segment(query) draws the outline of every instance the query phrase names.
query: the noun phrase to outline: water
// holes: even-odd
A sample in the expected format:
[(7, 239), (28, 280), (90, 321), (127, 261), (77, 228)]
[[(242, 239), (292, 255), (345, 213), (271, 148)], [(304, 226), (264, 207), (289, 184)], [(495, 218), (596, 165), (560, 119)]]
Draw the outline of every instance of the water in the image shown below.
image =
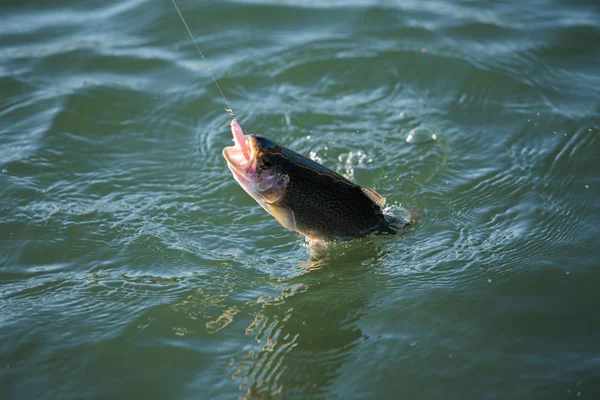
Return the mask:
[[(207, 60), (198, 55), (170, 1), (63, 1), (5, 2), (0, 7), (0, 389), (2, 399), (109, 399), (287, 398), (526, 399), (600, 398), (600, 296), (599, 251), (600, 13), (595, 1), (472, 2), (468, 1), (180, 1), (180, 6)], [(313, 158), (385, 196), (393, 207), (424, 210), (421, 223), (402, 236), (359, 240), (334, 246), (326, 256), (311, 260), (305, 240), (283, 229), (234, 183), (220, 150), (231, 143), (230, 117), (206, 67), (212, 68), (242, 126)]]

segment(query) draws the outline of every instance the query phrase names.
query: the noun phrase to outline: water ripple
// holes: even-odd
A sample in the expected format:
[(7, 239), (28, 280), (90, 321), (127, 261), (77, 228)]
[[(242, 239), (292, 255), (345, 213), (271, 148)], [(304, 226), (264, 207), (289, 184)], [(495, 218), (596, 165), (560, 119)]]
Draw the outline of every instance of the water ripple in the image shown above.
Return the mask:
[[(117, 4), (5, 5), (0, 32), (0, 197), (0, 351), (3, 361), (0, 385), (9, 398), (60, 398), (78, 395), (113, 398), (132, 391), (149, 398), (269, 398), (382, 397), (401, 391), (407, 397), (475, 398), (483, 392), (533, 398), (595, 394), (598, 362), (593, 308), (598, 302), (595, 238), (600, 234), (597, 166), (598, 134), (597, 11), (592, 2), (497, 3), (394, 1), (379, 2), (289, 1), (178, 2), (207, 59), (200, 58), (171, 4), (132, 0)], [(392, 209), (420, 210), (420, 224), (392, 238), (371, 237), (331, 246), (326, 254), (312, 257), (305, 239), (282, 228), (232, 180), (220, 150), (231, 142), (225, 103), (211, 78), (210, 67), (245, 130), (271, 138), (383, 194)]]

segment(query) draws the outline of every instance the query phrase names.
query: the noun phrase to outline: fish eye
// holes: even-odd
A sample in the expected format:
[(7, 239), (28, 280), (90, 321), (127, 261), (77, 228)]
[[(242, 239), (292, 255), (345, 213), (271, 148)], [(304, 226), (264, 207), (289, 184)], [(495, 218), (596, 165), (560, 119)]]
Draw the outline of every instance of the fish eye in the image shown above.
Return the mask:
[(261, 165), (264, 167), (270, 167), (272, 164), (271, 160), (269, 158), (265, 157), (264, 156), (261, 160)]

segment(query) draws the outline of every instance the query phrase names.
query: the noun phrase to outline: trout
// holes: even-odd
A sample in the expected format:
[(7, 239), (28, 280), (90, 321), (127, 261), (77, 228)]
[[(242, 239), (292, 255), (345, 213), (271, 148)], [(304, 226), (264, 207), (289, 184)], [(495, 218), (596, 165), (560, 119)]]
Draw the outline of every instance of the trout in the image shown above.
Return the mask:
[(223, 148), (223, 155), (234, 178), (240, 186), (286, 229), (297, 232), (305, 236), (313, 242), (345, 241), (371, 234), (393, 234), (413, 223), (407, 219), (400, 219), (384, 214), (383, 209), (386, 200), (371, 188), (360, 186), (320, 164), (277, 144), (266, 138), (255, 135), (245, 135), (237, 121), (233, 119), (230, 123), (235, 145)]

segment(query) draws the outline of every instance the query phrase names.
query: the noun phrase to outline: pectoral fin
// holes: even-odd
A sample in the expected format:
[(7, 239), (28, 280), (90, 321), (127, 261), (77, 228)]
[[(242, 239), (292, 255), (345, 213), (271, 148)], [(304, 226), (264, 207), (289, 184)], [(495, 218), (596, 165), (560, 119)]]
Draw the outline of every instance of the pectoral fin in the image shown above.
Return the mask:
[(293, 211), (286, 207), (278, 206), (271, 204), (266, 204), (267, 211), (285, 228), (291, 231), (296, 231), (296, 223)]
[(370, 188), (366, 187), (361, 187), (361, 189), (366, 196), (379, 206), (382, 207), (386, 204), (386, 199), (380, 195), (374, 190)]

